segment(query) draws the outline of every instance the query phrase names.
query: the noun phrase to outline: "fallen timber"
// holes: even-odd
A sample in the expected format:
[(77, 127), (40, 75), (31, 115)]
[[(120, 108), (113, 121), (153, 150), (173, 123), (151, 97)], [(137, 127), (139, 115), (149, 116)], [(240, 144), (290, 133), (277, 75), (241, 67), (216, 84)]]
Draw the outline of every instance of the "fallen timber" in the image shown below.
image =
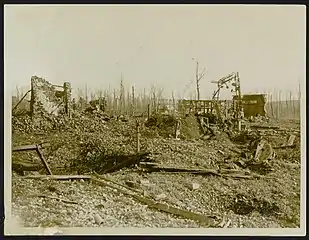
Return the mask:
[(222, 169), (218, 170), (212, 169), (191, 169), (185, 168), (171, 167), (167, 167), (159, 165), (153, 163), (147, 164), (149, 163), (141, 163), (139, 166), (145, 170), (146, 172), (150, 172), (171, 173), (189, 173), (189, 174), (206, 176), (209, 175), (216, 176), (226, 178), (247, 179), (253, 179), (266, 178), (268, 177), (256, 174), (251, 173), (249, 176), (247, 171), (242, 170)]
[[(106, 178), (95, 173), (95, 176), (85, 175), (76, 175), (72, 176), (68, 175), (52, 175), (54, 176), (48, 175), (30, 176), (20, 177), (23, 179), (36, 179), (45, 180), (49, 179), (58, 180), (83, 179), (87, 179), (99, 185), (113, 189), (116, 189), (118, 192), (130, 197), (139, 202), (148, 206), (148, 207), (184, 218), (193, 220), (199, 222), (201, 226), (206, 227), (215, 227), (215, 216), (207, 216), (197, 213), (171, 206), (154, 200), (149, 197), (143, 196), (137, 191), (133, 189)], [(69, 203), (78, 204), (75, 202), (69, 201), (63, 201)], [(45, 196), (40, 195), (39, 197), (49, 197), (44, 195)], [(58, 199), (59, 201), (63, 200), (64, 199)], [(119, 186), (113, 186), (117, 184)], [(134, 193), (130, 193), (130, 191)]]
[[(12, 148), (12, 152), (32, 151), (36, 151), (43, 165), (48, 173), (48, 174), (53, 175), (51, 170), (46, 160), (41, 151), (41, 149), (45, 148), (46, 147), (50, 145), (45, 143), (41, 144), (33, 145), (26, 145), (15, 147)], [(20, 161), (16, 162), (13, 161), (12, 166), (13, 170), (15, 170), (21, 174), (22, 175), (23, 175), (23, 171), (37, 171), (41, 169), (39, 165), (38, 164), (28, 163), (24, 161)]]

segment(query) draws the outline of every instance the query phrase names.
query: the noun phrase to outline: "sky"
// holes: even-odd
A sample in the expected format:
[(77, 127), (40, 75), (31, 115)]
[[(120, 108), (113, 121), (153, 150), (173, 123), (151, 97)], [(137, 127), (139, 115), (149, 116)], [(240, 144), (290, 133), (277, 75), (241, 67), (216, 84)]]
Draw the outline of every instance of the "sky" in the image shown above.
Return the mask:
[(297, 93), (300, 81), (305, 81), (305, 37), (306, 29), (305, 6), (281, 5), (246, 5), (99, 5), (5, 5), (5, 32), (5, 67), (5, 81), (12, 92), (18, 87), (29, 89), (31, 76), (36, 75), (42, 77), (55, 84), (61, 84), (65, 81), (70, 81), (74, 91), (79, 88), (84, 90), (86, 83), (89, 91), (119, 88), (121, 76), (127, 88), (135, 85), (136, 91), (148, 90), (153, 85), (158, 88), (162, 88), (164, 96), (169, 97), (172, 93), (179, 98), (189, 98), (195, 91), (195, 80), (196, 60), (201, 71), (205, 68), (204, 78), (200, 82), (201, 98), (209, 98), (216, 88), (216, 84), (210, 83), (233, 72), (239, 72), (242, 93), (291, 91)]

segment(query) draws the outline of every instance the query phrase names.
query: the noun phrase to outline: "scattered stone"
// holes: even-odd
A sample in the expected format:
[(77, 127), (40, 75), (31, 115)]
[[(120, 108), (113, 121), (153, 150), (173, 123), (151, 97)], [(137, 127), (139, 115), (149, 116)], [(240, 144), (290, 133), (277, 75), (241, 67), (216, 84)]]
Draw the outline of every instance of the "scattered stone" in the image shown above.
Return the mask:
[(222, 150), (218, 150), (219, 153), (223, 155), (225, 155), (225, 154)]
[(95, 213), (94, 218), (95, 222), (98, 224), (104, 223), (103, 222), (103, 220), (100, 215), (96, 214)]
[(150, 183), (148, 179), (142, 179), (139, 181), (141, 185), (148, 186), (150, 185)]
[(137, 187), (137, 184), (133, 181), (126, 181), (125, 183), (128, 187), (135, 188)]
[(196, 190), (200, 188), (200, 184), (198, 183), (189, 183), (188, 186), (190, 190)]
[(296, 136), (294, 135), (290, 135), (288, 139), (286, 144), (283, 146), (292, 146), (293, 145), (296, 138)]
[(230, 218), (224, 225), (223, 228), (228, 228), (231, 223), (231, 222)]
[(46, 228), (44, 231), (44, 235), (62, 235), (62, 231), (55, 227), (51, 228)]
[(261, 140), (258, 144), (256, 148), (255, 155), (255, 160), (263, 161), (270, 160), (274, 157), (274, 152), (272, 146), (265, 140)]
[(160, 193), (162, 194), (159, 194), (155, 196), (154, 197), (155, 200), (157, 201), (166, 199), (167, 197), (164, 193)]

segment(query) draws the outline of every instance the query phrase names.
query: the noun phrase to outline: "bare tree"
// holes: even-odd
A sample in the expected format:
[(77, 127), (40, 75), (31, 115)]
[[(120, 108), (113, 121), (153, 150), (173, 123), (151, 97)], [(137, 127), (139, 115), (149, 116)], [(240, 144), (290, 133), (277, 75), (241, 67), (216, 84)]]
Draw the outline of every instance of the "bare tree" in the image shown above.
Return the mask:
[(200, 62), (196, 61), (196, 84), (197, 96), (197, 100), (200, 100), (200, 80), (204, 77), (205, 71), (206, 69), (204, 68), (200, 74), (199, 71), (199, 63)]
[(136, 104), (135, 99), (135, 89), (133, 85), (132, 87), (132, 115), (136, 114), (135, 113)]
[(121, 72), (120, 90), (120, 108), (121, 114), (123, 114), (124, 104), (124, 91), (123, 76)]
[(87, 105), (88, 103), (88, 88), (86, 83), (85, 85), (85, 99)]

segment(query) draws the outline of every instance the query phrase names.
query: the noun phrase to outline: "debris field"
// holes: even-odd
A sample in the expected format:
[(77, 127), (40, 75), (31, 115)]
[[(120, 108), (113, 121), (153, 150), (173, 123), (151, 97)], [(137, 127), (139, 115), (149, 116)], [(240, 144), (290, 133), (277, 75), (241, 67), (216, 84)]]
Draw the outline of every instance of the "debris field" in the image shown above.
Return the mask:
[[(263, 117), (243, 119), (241, 125), (236, 126), (228, 120), (209, 123), (210, 116), (190, 112), (181, 115), (153, 112), (147, 116), (111, 115), (99, 107), (84, 111), (71, 111), (68, 115), (69, 104), (65, 104), (61, 110), (67, 114), (54, 115), (53, 108), (58, 104), (56, 99), (52, 105), (45, 104), (51, 111), (47, 114), (39, 114), (45, 106), (38, 101), (31, 107), (36, 116), (25, 114), (12, 114), (12, 214), (19, 217), (25, 227), (114, 227), (215, 228), (300, 228), (300, 122), (296, 120), (274, 120)], [(44, 94), (35, 93), (44, 101)], [(67, 100), (70, 91), (65, 90)]]

